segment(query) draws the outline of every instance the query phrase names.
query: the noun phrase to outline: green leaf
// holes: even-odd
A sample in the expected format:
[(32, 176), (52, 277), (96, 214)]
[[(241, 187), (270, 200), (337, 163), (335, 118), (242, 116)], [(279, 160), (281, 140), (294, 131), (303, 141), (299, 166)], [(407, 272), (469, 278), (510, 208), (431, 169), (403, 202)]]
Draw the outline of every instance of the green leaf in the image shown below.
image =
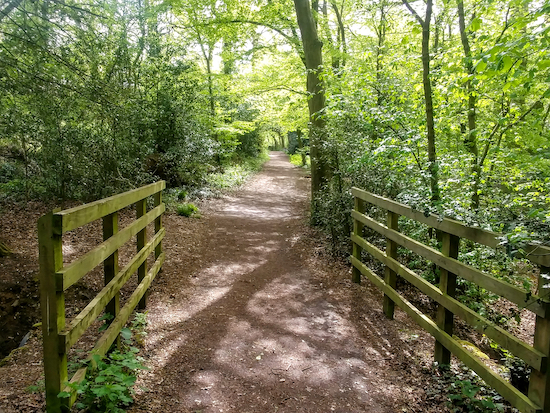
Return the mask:
[(513, 65), (513, 61), (511, 57), (507, 55), (505, 55), (502, 59), (501, 63), (502, 61), (501, 73), (506, 72), (508, 72)]
[(128, 328), (124, 328), (122, 329), (121, 329), (120, 333), (123, 339), (128, 340), (131, 338), (132, 334), (131, 330)]
[(545, 59), (547, 60), (542, 60), (537, 63), (537, 67), (541, 70), (543, 70), (549, 67), (550, 67), (550, 59)]
[(484, 71), (487, 66), (487, 63), (483, 60), (479, 60), (475, 66), (475, 69), (479, 72), (480, 72)]
[(471, 23), (469, 29), (474, 32), (479, 30), (481, 27), (483, 22), (481, 18), (474, 18)]

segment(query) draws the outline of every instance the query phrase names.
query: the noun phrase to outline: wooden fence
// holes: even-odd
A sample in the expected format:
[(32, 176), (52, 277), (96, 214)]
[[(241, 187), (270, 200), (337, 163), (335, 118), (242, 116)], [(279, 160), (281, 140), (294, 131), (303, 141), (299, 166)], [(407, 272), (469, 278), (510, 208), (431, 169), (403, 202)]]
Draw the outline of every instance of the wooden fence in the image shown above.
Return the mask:
[[(436, 339), (434, 360), (441, 364), (449, 364), (451, 353), (457, 356), (463, 363), (474, 371), (514, 406), (524, 413), (531, 412), (550, 413), (550, 370), (548, 364), (550, 353), (550, 305), (547, 295), (550, 290), (543, 290), (543, 276), (539, 277), (540, 297), (494, 277), (457, 260), (460, 239), (464, 238), (483, 245), (495, 248), (499, 245), (501, 234), (467, 226), (457, 221), (424, 214), (404, 205), (359, 189), (352, 188), (355, 204), (352, 214), (354, 224), (352, 236), (353, 252), (351, 259), (353, 266), (353, 282), (360, 282), (362, 274), (384, 292), (383, 310), (387, 318), (393, 319), (395, 305), (399, 306), (416, 322)], [(535, 313), (536, 319), (534, 342), (532, 346), (492, 323), (454, 298), (457, 276), (473, 283)], [(467, 350), (453, 337), (453, 320), (455, 315), (481, 333), (526, 362), (532, 368), (527, 396), (485, 365), (483, 361)], [(440, 281), (438, 286), (433, 285), (398, 261), (397, 245), (403, 247), (435, 263), (440, 268)], [(441, 232), (442, 236), (442, 250), (438, 251), (399, 232), (398, 221), (401, 216), (420, 222)], [(424, 314), (395, 290), (398, 275), (438, 303), (438, 308), (435, 321)], [(523, 249), (526, 258), (540, 266), (541, 274), (550, 274), (550, 248), (537, 245), (529, 245)], [(362, 235), (365, 226), (386, 237), (386, 250), (382, 251), (364, 239)], [(363, 250), (386, 266), (383, 280), (361, 261)], [(387, 225), (383, 225), (365, 214), (367, 202), (387, 212)]]
[[(85, 376), (87, 368), (83, 366), (69, 381), (67, 367), (67, 354), (69, 350), (104, 310), (114, 317), (88, 357), (96, 354), (103, 356), (111, 347), (136, 306), (143, 310), (146, 303), (146, 292), (161, 267), (165, 257), (161, 242), (165, 234), (161, 218), (165, 208), (162, 198), (162, 191), (165, 187), (165, 181), (159, 182), (88, 204), (57, 212), (52, 212), (39, 219), (38, 225), (40, 272), (40, 282), (46, 398), (47, 411), (56, 413), (69, 407), (75, 402), (76, 395), (66, 383), (79, 383)], [(70, 323), (66, 323), (64, 292), (102, 262), (104, 270), (104, 287), (99, 293)], [(103, 219), (103, 242), (87, 253), (67, 265), (63, 264), (62, 235), (98, 219)], [(135, 236), (137, 237), (137, 253), (122, 270), (118, 267), (118, 249)], [(136, 220), (119, 231), (118, 226), (118, 211), (132, 204), (136, 207)], [(120, 309), (120, 290), (137, 270), (138, 286)], [(154, 233), (147, 243), (146, 226), (154, 222)], [(155, 262), (147, 272), (147, 257), (154, 252)], [(73, 396), (68, 399), (59, 399), (58, 394), (62, 391), (72, 392)], [(154, 207), (147, 213), (147, 199), (152, 196)]]

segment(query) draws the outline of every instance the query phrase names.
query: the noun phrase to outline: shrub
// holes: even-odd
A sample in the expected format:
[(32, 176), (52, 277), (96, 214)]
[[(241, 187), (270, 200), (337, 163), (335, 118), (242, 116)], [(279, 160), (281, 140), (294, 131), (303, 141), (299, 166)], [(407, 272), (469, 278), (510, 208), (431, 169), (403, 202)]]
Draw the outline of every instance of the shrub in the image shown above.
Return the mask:
[(184, 204), (179, 204), (177, 207), (177, 211), (178, 215), (188, 217), (190, 217), (198, 213), (199, 211), (198, 207), (191, 203), (182, 203)]
[[(84, 409), (89, 412), (114, 413), (123, 413), (128, 406), (133, 402), (134, 387), (138, 371), (146, 369), (143, 363), (143, 358), (138, 356), (139, 350), (133, 344), (131, 331), (136, 329), (142, 339), (146, 322), (145, 314), (135, 316), (130, 329), (124, 327), (121, 331), (122, 345), (120, 350), (113, 351), (103, 358), (98, 355), (92, 356), (92, 361), (84, 361), (89, 367), (85, 379), (79, 383), (66, 383), (70, 388), (77, 392), (79, 399), (75, 405), (79, 409)], [(61, 391), (57, 397), (66, 398), (71, 397), (71, 392)], [(95, 368), (90, 368), (91, 363)]]

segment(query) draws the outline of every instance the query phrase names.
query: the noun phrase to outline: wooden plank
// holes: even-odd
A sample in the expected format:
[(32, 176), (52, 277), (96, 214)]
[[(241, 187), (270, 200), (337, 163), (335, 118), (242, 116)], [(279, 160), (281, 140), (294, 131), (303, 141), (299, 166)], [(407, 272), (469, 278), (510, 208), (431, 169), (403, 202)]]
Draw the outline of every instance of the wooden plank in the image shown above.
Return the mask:
[[(365, 202), (359, 198), (355, 197), (354, 200), (354, 207), (357, 212), (364, 214), (365, 212)], [(354, 220), (353, 227), (353, 234), (361, 237), (364, 225), (358, 220)], [(361, 283), (361, 274), (356, 268), (352, 268), (352, 282), (357, 283)], [(353, 243), (353, 249), (352, 254), (356, 259), (361, 260), (361, 248), (357, 244)]]
[(369, 278), (372, 282), (386, 294), (401, 308), (422, 328), (432, 335), (454, 354), (468, 367), (476, 372), (485, 382), (499, 393), (514, 406), (524, 413), (543, 413), (542, 408), (532, 401), (526, 396), (489, 368), (479, 359), (471, 353), (463, 348), (462, 345), (437, 326), (435, 322), (421, 312), (374, 273), (362, 263), (351, 257), (353, 265), (358, 267), (362, 274)]
[(538, 315), (544, 317), (547, 312), (549, 307), (548, 303), (536, 296), (515, 286), (486, 274), (479, 270), (450, 257), (446, 257), (440, 252), (393, 230), (389, 229), (371, 218), (353, 211), (352, 212), (353, 218), (359, 220), (369, 227), (384, 236), (390, 238), (402, 246), (424, 257), (433, 262), (440, 267), (445, 269), (463, 278), (497, 294), (515, 303), (522, 308), (526, 308)]
[[(529, 397), (544, 408), (544, 412), (550, 412), (550, 366), (546, 365), (542, 368), (531, 372), (528, 393)], [(550, 318), (545, 318), (537, 316), (536, 319), (534, 341), (534, 348), (542, 352), (550, 357)], [(546, 267), (541, 267), (540, 271), (541, 275), (550, 273), (550, 268)], [(539, 278), (539, 286), (543, 286), (548, 280), (543, 279), (542, 275)]]
[[(119, 271), (118, 264), (118, 248), (108, 257), (104, 260), (104, 286), (108, 285), (110, 281), (114, 278)], [(103, 240), (106, 241), (118, 232), (118, 212), (115, 212), (104, 217), (103, 218)], [(114, 319), (120, 310), (120, 293), (117, 291), (109, 302), (105, 308), (106, 313), (110, 314)], [(117, 342), (117, 347), (120, 346), (120, 338)], [(106, 323), (110, 323), (109, 319)]]
[[(156, 261), (144, 280), (136, 289), (122, 310), (100, 339), (86, 360), (88, 361), (92, 360), (93, 355), (97, 354), (103, 357), (107, 352), (118, 335), (119, 331), (126, 323), (140, 297), (144, 290), (147, 290), (159, 271), (165, 259), (165, 255), (163, 252)], [(165, 233), (163, 228), (146, 247), (150, 251), (147, 253), (143, 252), (146, 257), (149, 255), (162, 239)], [(71, 378), (70, 383), (79, 383), (84, 380), (88, 367), (82, 367)], [(77, 394), (73, 388), (67, 386), (62, 390), (71, 394), (69, 406), (72, 406), (76, 400)], [(117, 322), (118, 330), (112, 325)]]
[(420, 211), (414, 210), (410, 207), (387, 198), (382, 197), (357, 188), (352, 188), (352, 194), (370, 203), (427, 225), (434, 228), (457, 236), (461, 238), (466, 238), (479, 243), (495, 248), (500, 242), (499, 238), (501, 234), (479, 228), (469, 227), (458, 221), (452, 219), (446, 218), (441, 219), (439, 216), (430, 214), (426, 217), (424, 211)]
[(150, 211), (145, 215), (123, 229), (106, 241), (105, 241), (79, 259), (70, 264), (57, 272), (57, 290), (65, 290), (75, 283), (82, 277), (102, 262), (125, 243), (165, 211), (165, 205), (162, 204)]
[(547, 364), (548, 358), (544, 353), (533, 348), (509, 332), (495, 325), (474, 311), (452, 297), (443, 294), (442, 291), (414, 272), (395, 260), (387, 257), (385, 253), (372, 244), (361, 238), (354, 238), (353, 241), (357, 243), (377, 260), (389, 266), (403, 278), (419, 289), (423, 293), (440, 304), (444, 306), (471, 326), (510, 351), (516, 356), (522, 359), (529, 365), (538, 370)]
[(534, 263), (546, 267), (550, 267), (550, 248), (546, 246), (530, 244), (522, 248), (523, 252), (521, 255), (529, 260)]
[[(455, 297), (456, 289), (456, 275), (441, 267), (440, 272), (440, 277), (439, 288), (442, 293), (450, 297)], [(453, 333), (453, 313), (447, 309), (444, 305), (439, 304), (437, 311), (436, 320), (437, 325), (450, 336), (452, 337)], [(442, 235), (442, 255), (456, 259), (458, 255), (460, 238), (454, 235), (444, 232)], [(445, 348), (443, 344), (436, 340), (434, 352), (434, 360), (440, 365), (449, 365), (451, 361), (451, 352)]]
[(163, 227), (139, 253), (134, 256), (131, 260), (98, 294), (72, 321), (66, 329), (60, 333), (60, 345), (64, 347), (68, 351), (72, 346), (98, 317), (107, 303), (109, 302), (137, 269), (147, 258), (160, 243), (166, 233)]
[[(147, 205), (146, 199), (136, 202), (136, 218), (138, 219), (145, 215), (146, 215)], [(146, 229), (145, 226), (142, 230), (137, 233), (137, 251), (140, 251), (145, 245), (147, 236), (146, 233)], [(145, 278), (147, 271), (147, 262), (145, 261), (138, 267), (138, 284)], [(146, 307), (147, 296), (147, 292), (145, 292), (140, 301), (138, 307), (140, 310), (144, 310)]]
[(46, 401), (47, 412), (60, 412), (64, 404), (63, 400), (57, 397), (63, 385), (67, 380), (67, 356), (63, 347), (59, 347), (58, 334), (65, 326), (65, 310), (64, 295), (62, 291), (56, 291), (55, 274), (63, 265), (62, 246), (61, 236), (53, 233), (53, 213), (51, 212), (39, 218), (38, 226), (40, 277), (40, 294), (42, 321), (44, 365)]
[(130, 297), (118, 315), (113, 321), (99, 340), (90, 354), (92, 355), (97, 354), (104, 356), (116, 338), (119, 332), (128, 320), (132, 312), (138, 304), (159, 271), (165, 258), (165, 253), (162, 254), (155, 262), (147, 274)]
[[(429, 214), (426, 217), (424, 211), (417, 211), (408, 206), (357, 188), (352, 188), (352, 194), (356, 197), (380, 207), (425, 224), (438, 230), (452, 234), (461, 238), (465, 238), (492, 248), (496, 248), (501, 242), (502, 234), (478, 228), (467, 226), (461, 222), (448, 218), (441, 219), (440, 216)], [(550, 247), (531, 244), (523, 248), (525, 252), (524, 256), (528, 259), (537, 264), (550, 267)]]
[[(395, 304), (387, 295), (384, 295), (383, 304), (383, 310), (386, 318), (393, 320)], [(395, 289), (397, 282), (397, 274), (390, 267), (386, 266), (385, 271), (385, 283)], [(397, 260), (397, 243), (389, 238), (386, 238), (386, 252), (387, 256)], [(398, 231), (398, 225), (399, 215), (388, 210), (387, 221), (387, 226), (393, 230)]]
[(115, 212), (151, 195), (163, 190), (166, 186), (165, 181), (158, 181), (158, 182), (148, 185), (120, 194), (106, 198), (87, 204), (72, 208), (59, 212), (54, 215), (54, 232), (59, 235), (87, 224), (95, 220)]

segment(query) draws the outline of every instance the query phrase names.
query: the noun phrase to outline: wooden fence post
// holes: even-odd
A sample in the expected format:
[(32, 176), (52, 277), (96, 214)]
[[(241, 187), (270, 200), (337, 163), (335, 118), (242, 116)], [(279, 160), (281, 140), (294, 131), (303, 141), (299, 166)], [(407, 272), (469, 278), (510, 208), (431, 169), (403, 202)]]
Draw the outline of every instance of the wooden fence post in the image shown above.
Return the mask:
[[(440, 267), (440, 278), (439, 287), (443, 294), (454, 297), (456, 292), (456, 275)], [(459, 249), (460, 237), (444, 232), (442, 234), (442, 254), (448, 257), (457, 258)], [(453, 331), (453, 313), (440, 304), (437, 309), (436, 320), (437, 326), (442, 329), (452, 337)], [(436, 340), (434, 354), (434, 360), (440, 365), (449, 365), (451, 360), (451, 352)]]
[[(154, 230), (156, 235), (162, 228), (162, 215), (155, 219)], [(160, 191), (154, 194), (154, 207), (155, 207), (159, 206), (162, 202), (162, 191)], [(155, 261), (161, 255), (162, 251), (162, 241), (156, 246), (155, 251)]]
[[(366, 209), (365, 203), (366, 202), (356, 196), (354, 199), (354, 207), (357, 212), (364, 214)], [(362, 223), (357, 220), (354, 220), (353, 229), (353, 234), (359, 237), (362, 237), (362, 233), (364, 226)], [(355, 283), (361, 283), (361, 272), (353, 265), (352, 274), (352, 281)], [(352, 253), (353, 257), (360, 261), (361, 261), (361, 254), (362, 250), (360, 246), (353, 242), (353, 249)]]
[(60, 345), (58, 333), (65, 328), (65, 305), (63, 288), (59, 292), (56, 283), (56, 274), (63, 266), (61, 229), (57, 227), (54, 232), (53, 219), (53, 211), (39, 218), (38, 224), (40, 279), (40, 288), (43, 340), (46, 405), (47, 413), (60, 413), (65, 401), (57, 397), (68, 379), (67, 364), (67, 356), (65, 347)]
[[(104, 284), (106, 285), (115, 277), (119, 270), (118, 255), (118, 250), (117, 250), (104, 261)], [(103, 240), (105, 241), (118, 232), (118, 212), (111, 213), (103, 218)], [(118, 291), (110, 302), (106, 305), (105, 312), (110, 314), (114, 319), (118, 314), (120, 310), (120, 292)], [(116, 341), (117, 347), (120, 347), (120, 335)], [(107, 320), (107, 323), (110, 324), (112, 320)]]
[[(383, 306), (384, 315), (389, 319), (393, 319), (394, 316), (395, 304), (387, 295), (384, 295)], [(385, 272), (385, 281), (387, 285), (395, 289), (397, 281), (397, 274), (386, 265)], [(386, 255), (390, 258), (397, 259), (397, 243), (387, 238), (386, 249)], [(389, 229), (398, 230), (398, 223), (399, 215), (388, 210), (387, 221), (387, 226)]]
[[(146, 227), (137, 233), (137, 252), (141, 251), (144, 247), (146, 243)], [(138, 219), (146, 214), (146, 198), (136, 202), (136, 218)], [(138, 284), (145, 278), (147, 271), (147, 261), (144, 261), (142, 265), (138, 269)], [(139, 302), (138, 309), (143, 310), (146, 308), (147, 297), (147, 293), (145, 293)]]
[[(528, 393), (528, 397), (542, 408), (545, 413), (550, 411), (550, 368), (548, 361), (541, 371), (533, 369), (530, 376)], [(550, 358), (550, 303), (546, 303), (546, 317), (541, 317), (537, 315), (536, 319), (534, 339), (534, 343), (533, 347), (543, 353)], [(550, 282), (543, 278), (541, 274), (550, 274), (550, 268), (540, 266), (539, 291), (541, 296), (543, 290), (550, 291), (542, 287)]]

